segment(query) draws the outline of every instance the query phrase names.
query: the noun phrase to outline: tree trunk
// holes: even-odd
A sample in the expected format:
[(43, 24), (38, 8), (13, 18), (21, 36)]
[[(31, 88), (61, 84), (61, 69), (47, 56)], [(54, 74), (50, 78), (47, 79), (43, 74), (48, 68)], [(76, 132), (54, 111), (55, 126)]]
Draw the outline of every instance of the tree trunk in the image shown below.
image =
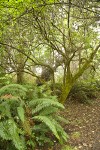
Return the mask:
[[(25, 58), (23, 54), (19, 52), (17, 55), (16, 62), (17, 60), (17, 73), (16, 71), (17, 77), (17, 83), (19, 84), (23, 84), (23, 82), (24, 78), (23, 80), (24, 72), (25, 62)], [(22, 53), (22, 48), (21, 51)]]
[[(83, 72), (89, 68), (92, 61), (94, 57), (100, 46), (100, 43), (90, 55), (89, 59), (87, 60), (86, 61), (83, 65), (84, 66), (80, 67), (76, 74), (75, 73), (73, 77), (70, 71), (70, 63), (67, 67), (67, 72), (65, 85), (64, 83), (63, 85), (61, 98), (61, 103), (65, 103), (65, 102), (67, 98), (69, 93), (77, 79), (81, 76), (83, 75), (81, 74), (85, 73)], [(65, 79), (65, 74), (64, 77)]]
[(24, 69), (24, 67), (23, 62), (19, 63), (18, 64), (17, 71), (16, 76), (17, 74), (17, 82), (18, 84), (22, 84), (23, 82)]
[(66, 83), (67, 84), (63, 85), (62, 90), (62, 94), (60, 100), (61, 103), (65, 103), (66, 100), (69, 94), (69, 93), (73, 86), (74, 82), (73, 83), (73, 78), (71, 78), (67, 77), (66, 79)]
[(22, 84), (23, 82), (23, 73), (21, 72), (17, 72), (17, 84)]

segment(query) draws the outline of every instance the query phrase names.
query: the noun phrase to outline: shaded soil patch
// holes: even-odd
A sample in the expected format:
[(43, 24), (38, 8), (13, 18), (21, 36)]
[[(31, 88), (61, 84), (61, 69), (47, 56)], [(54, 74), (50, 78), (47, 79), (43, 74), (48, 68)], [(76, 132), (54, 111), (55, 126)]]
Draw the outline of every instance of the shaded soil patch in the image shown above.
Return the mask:
[[(95, 99), (91, 105), (79, 104), (81, 103), (76, 102), (68, 101), (66, 105), (66, 110), (60, 114), (65, 117), (65, 118), (69, 120), (69, 122), (68, 124), (64, 126), (65, 131), (68, 133), (69, 137), (68, 142), (65, 144), (72, 147), (76, 150), (100, 150), (100, 99), (99, 94), (98, 99)], [(60, 146), (56, 145), (54, 148), (54, 150), (61, 150), (62, 148)]]

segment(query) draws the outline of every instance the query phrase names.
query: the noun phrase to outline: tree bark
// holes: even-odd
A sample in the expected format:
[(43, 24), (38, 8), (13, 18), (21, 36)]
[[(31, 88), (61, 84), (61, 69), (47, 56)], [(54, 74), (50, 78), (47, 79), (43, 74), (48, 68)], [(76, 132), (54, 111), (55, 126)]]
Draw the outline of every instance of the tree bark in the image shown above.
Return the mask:
[(66, 79), (66, 83), (62, 88), (62, 94), (60, 100), (60, 102), (64, 104), (69, 94), (69, 93), (73, 86), (74, 82), (73, 83), (73, 78), (71, 79), (72, 78), (68, 78)]
[(96, 53), (99, 49), (100, 48), (100, 44), (98, 44), (98, 45), (92, 53), (91, 52), (89, 59), (88, 57), (88, 61), (87, 59), (86, 61), (80, 69), (79, 67), (79, 69), (75, 75), (73, 76), (71, 75), (70, 68), (70, 63), (68, 67), (67, 65), (67, 70), (68, 68), (67, 72), (65, 85), (63, 85), (61, 99), (60, 98), (61, 103), (65, 103), (70, 91), (78, 78), (81, 76), (82, 76), (82, 75), (86, 69), (87, 70), (90, 66), (91, 62), (92, 62), (94, 57)]
[(24, 69), (22, 64), (19, 64), (18, 68), (17, 69), (17, 74), (16, 72), (17, 76), (17, 84), (22, 84), (23, 82)]

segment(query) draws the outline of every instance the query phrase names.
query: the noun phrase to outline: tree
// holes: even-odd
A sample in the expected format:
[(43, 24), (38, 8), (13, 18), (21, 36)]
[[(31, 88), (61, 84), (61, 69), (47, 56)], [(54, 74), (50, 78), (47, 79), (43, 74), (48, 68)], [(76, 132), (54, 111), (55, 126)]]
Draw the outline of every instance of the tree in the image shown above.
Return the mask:
[[(13, 3), (13, 8), (9, 8), (9, 12), (6, 16), (8, 19), (8, 14), (10, 14), (11, 19), (7, 21), (9, 24), (13, 23), (17, 24), (17, 28), (14, 28), (14, 30), (18, 30), (23, 33), (24, 30), (25, 32), (21, 38), (19, 35), (19, 40), (17, 39), (18, 35), (14, 37), (12, 42), (10, 39), (10, 44), (5, 40), (0, 43), (3, 47), (7, 46), (21, 54), (23, 57), (27, 58), (27, 66), (33, 64), (33, 66), (38, 67), (44, 67), (41, 77), (43, 79), (46, 81), (51, 78), (54, 86), (55, 80), (55, 72), (58, 66), (62, 66), (63, 70), (62, 77), (63, 75), (61, 102), (65, 102), (68, 95), (72, 87), (78, 78), (83, 74), (85, 70), (89, 68), (96, 54), (100, 47), (98, 40), (98, 36), (94, 29), (97, 25), (98, 18), (99, 14), (98, 3), (89, 1), (88, 0), (80, 1), (69, 0), (65, 1), (53, 1), (55, 0), (43, 1), (41, 0), (37, 2), (32, 0), (25, 2), (20, 1), (14, 2), (5, 2), (7, 8), (7, 6), (11, 7), (11, 3)], [(8, 24), (7, 29), (10, 28)], [(17, 10), (15, 9), (17, 5)], [(25, 44), (21, 44), (21, 42), (24, 43)], [(11, 36), (11, 31), (10, 34)], [(25, 67), (24, 70), (25, 72)], [(31, 64), (30, 63), (31, 60)], [(48, 75), (48, 79), (47, 78)]]
[[(42, 37), (48, 46), (52, 49), (52, 53), (54, 53), (54, 57), (58, 56), (62, 57), (63, 62), (62, 63), (64, 72), (63, 75), (63, 84), (61, 100), (64, 103), (73, 85), (79, 77), (83, 74), (85, 70), (89, 68), (97, 51), (99, 50), (100, 46), (98, 42), (97, 36), (95, 32), (93, 30), (93, 26), (95, 26), (97, 22), (93, 23), (98, 17), (97, 7), (96, 3), (92, 3), (92, 4), (88, 1), (81, 2), (71, 1), (70, 0), (66, 2), (60, 2), (54, 3), (51, 8), (47, 3), (43, 4), (43, 8), (45, 6), (44, 12), (43, 10), (42, 13), (39, 9), (38, 11), (33, 10), (33, 15), (37, 29), (38, 30), (39, 30), (42, 36)], [(75, 59), (77, 59), (77, 66), (76, 71), (73, 72), (73, 67), (72, 67), (75, 62)], [(87, 7), (89, 4), (89, 10)], [(94, 7), (95, 11), (92, 11)], [(55, 57), (54, 60), (56, 61)]]

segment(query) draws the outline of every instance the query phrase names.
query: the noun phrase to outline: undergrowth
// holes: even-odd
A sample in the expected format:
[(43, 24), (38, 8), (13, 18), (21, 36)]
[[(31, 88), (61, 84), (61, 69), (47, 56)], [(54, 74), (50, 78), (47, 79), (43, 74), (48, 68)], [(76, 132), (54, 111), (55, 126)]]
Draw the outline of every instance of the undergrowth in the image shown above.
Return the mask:
[[(55, 137), (57, 141), (61, 144), (62, 144), (66, 141), (68, 137), (66, 132), (63, 129), (60, 124), (62, 121), (66, 123), (65, 119), (59, 116), (59, 111), (64, 109), (64, 106), (58, 102), (56, 97), (50, 95), (50, 91), (45, 92), (42, 94), (44, 87), (38, 88), (37, 86), (34, 91), (34, 93), (32, 87), (30, 89), (18, 84), (13, 84), (2, 87), (0, 90), (0, 142), (0, 149), (7, 150), (7, 149), (14, 150), (12, 149), (25, 150), (33, 150), (37, 147), (40, 146), (40, 147), (45, 145), (46, 144), (51, 147), (54, 143), (53, 137)], [(32, 92), (28, 99), (28, 91), (29, 90)]]
[(89, 103), (93, 102), (91, 101), (97, 97), (97, 93), (99, 89), (97, 85), (95, 84), (90, 85), (90, 84), (85, 83), (81, 82), (77, 82), (72, 88), (69, 95), (70, 99), (77, 101), (81, 103), (91, 104)]

